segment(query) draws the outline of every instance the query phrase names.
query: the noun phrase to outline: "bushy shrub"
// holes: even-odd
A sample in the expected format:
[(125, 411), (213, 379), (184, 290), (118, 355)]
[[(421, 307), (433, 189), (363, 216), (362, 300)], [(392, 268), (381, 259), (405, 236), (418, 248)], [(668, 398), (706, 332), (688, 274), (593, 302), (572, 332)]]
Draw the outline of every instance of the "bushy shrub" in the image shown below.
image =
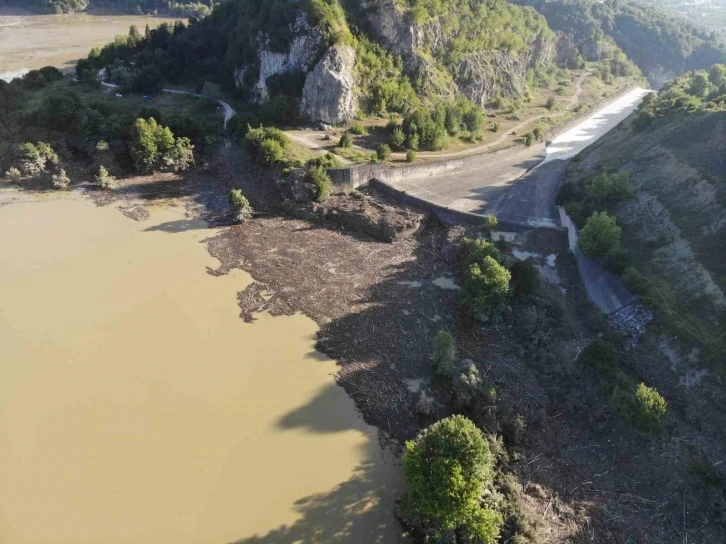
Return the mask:
[[(481, 507), (481, 497), (483, 489), (492, 485), (494, 460), (488, 444), (481, 432), (471, 421), (462, 416), (452, 416), (436, 423), (421, 433), (416, 440), (407, 442), (404, 467), (409, 489), (401, 499), (398, 513), (405, 524), (425, 533), (427, 542), (465, 542), (489, 544), (497, 540), (502, 522), (501, 513)], [(462, 540), (456, 539), (455, 534), (461, 535)]]
[(435, 366), (436, 372), (439, 376), (450, 379), (456, 374), (456, 350), (454, 338), (450, 332), (443, 330), (437, 334), (435, 341), (433, 358)]
[(20, 171), (16, 168), (15, 167), (11, 167), (10, 169), (6, 171), (5, 175), (7, 179), (14, 183), (19, 183), (22, 177), (22, 175)]
[(596, 212), (588, 219), (586, 224), (580, 233), (579, 244), (579, 248), (586, 257), (592, 258), (603, 255), (615, 246), (619, 244), (621, 236), (621, 229), (617, 224), (617, 220), (606, 212)]
[(497, 228), (498, 224), (498, 220), (496, 216), (491, 214), (488, 214), (484, 216), (482, 224), (482, 228), (487, 231), (491, 231)]
[(306, 181), (310, 183), (315, 187), (316, 195), (315, 197), (317, 201), (322, 202), (328, 197), (332, 189), (332, 182), (325, 168), (319, 165), (313, 165), (307, 168)]
[(401, 150), (405, 148), (406, 139), (406, 135), (403, 131), (402, 127), (398, 126), (392, 131), (391, 141), (391, 145), (396, 149)]
[(117, 184), (116, 178), (110, 174), (106, 168), (102, 165), (100, 165), (95, 179), (97, 183), (101, 188), (106, 190), (115, 188)]
[(471, 362), (465, 363), (457, 374), (453, 386), (454, 396), (456, 405), (460, 407), (468, 407), (472, 404), (484, 385), (484, 381), (481, 377), (478, 368), (475, 363)]
[(614, 203), (630, 199), (635, 195), (635, 187), (629, 182), (629, 173), (614, 174), (610, 175), (602, 173), (595, 176), (587, 182), (585, 187), (587, 195), (591, 196), (598, 199), (603, 203)]
[(57, 190), (65, 190), (69, 188), (71, 181), (67, 175), (65, 170), (61, 169), (58, 174), (52, 175), (51, 179), (53, 188)]
[(245, 136), (245, 142), (248, 150), (258, 164), (265, 166), (269, 166), (283, 162), (285, 155), (284, 151), (290, 146), (290, 139), (284, 132), (276, 128), (270, 127), (263, 127), (253, 128), (248, 126), (247, 132)]
[(639, 426), (648, 429), (656, 428), (660, 425), (667, 412), (667, 402), (663, 396), (654, 388), (648, 387), (644, 383), (640, 383), (635, 392), (634, 403), (636, 418)]
[(462, 264), (463, 270), (467, 269), (473, 264), (481, 263), (486, 256), (493, 257), (496, 261), (501, 261), (501, 254), (498, 248), (492, 242), (481, 239), (473, 239), (465, 238), (462, 242), (462, 249), (461, 253), (464, 258)]
[(351, 136), (348, 132), (345, 132), (340, 138), (338, 146), (342, 148), (351, 148), (353, 145), (353, 140)]
[(492, 314), (503, 306), (509, 294), (509, 284), (511, 277), (510, 272), (489, 255), (468, 267), (463, 274), (462, 283), (460, 294), (462, 303), (472, 314), (476, 318), (482, 321), (488, 320)]
[(58, 158), (50, 145), (44, 142), (39, 142), (35, 144), (28, 142), (20, 145), (17, 152), (19, 169), (23, 175), (33, 176), (45, 171), (48, 162), (57, 164)]
[(382, 144), (378, 146), (376, 153), (378, 160), (382, 162), (390, 158), (391, 154), (391, 150), (389, 144)]
[(667, 402), (657, 390), (641, 383), (636, 387), (628, 377), (621, 373), (616, 378), (616, 385), (612, 394), (612, 403), (635, 427), (644, 432), (651, 432), (656, 433), (660, 431), (667, 412)]
[(257, 154), (258, 160), (263, 166), (271, 166), (282, 161), (284, 157), (284, 152), (282, 147), (278, 141), (271, 139), (267, 139), (263, 141)]
[(360, 123), (354, 123), (349, 127), (348, 131), (352, 134), (357, 135), (362, 135), (365, 133), (365, 129), (363, 125)]
[(416, 161), (417, 156), (416, 152), (412, 150), (408, 150), (406, 154), (406, 162), (408, 163), (412, 163)]
[(252, 214), (252, 209), (249, 202), (240, 189), (231, 189), (229, 197), (229, 202), (235, 214), (235, 218), (238, 223), (244, 223)]
[(230, 206), (236, 211), (241, 210), (239, 209), (250, 207), (250, 204), (248, 200), (244, 195), (240, 189), (233, 189), (230, 191), (229, 200)]

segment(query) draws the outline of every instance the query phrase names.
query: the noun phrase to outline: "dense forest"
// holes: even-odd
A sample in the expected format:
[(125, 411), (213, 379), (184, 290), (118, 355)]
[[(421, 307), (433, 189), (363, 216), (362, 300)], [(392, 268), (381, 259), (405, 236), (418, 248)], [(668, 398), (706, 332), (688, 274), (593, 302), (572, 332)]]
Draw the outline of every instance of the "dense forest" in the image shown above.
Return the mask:
[(58, 13), (79, 12), (97, 8), (106, 8), (122, 10), (129, 13), (148, 14), (166, 14), (178, 16), (199, 17), (210, 13), (216, 1), (212, 0), (5, 0), (4, 3), (43, 13)]
[(649, 78), (652, 84), (658, 86), (671, 77), (693, 69), (704, 69), (724, 59), (724, 39), (718, 34), (704, 29), (679, 16), (669, 14), (663, 9), (632, 0), (606, 0), (602, 2), (592, 2), (585, 0), (513, 0), (517, 3), (532, 6), (545, 16), (550, 26), (555, 30), (567, 32), (578, 44), (596, 40), (603, 35), (611, 36), (615, 41)]

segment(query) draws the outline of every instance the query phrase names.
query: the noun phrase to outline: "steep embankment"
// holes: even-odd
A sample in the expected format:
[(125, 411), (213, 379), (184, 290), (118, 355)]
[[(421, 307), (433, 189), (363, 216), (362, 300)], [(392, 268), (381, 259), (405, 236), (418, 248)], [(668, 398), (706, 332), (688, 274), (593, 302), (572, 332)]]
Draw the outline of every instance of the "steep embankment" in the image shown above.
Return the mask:
[(623, 230), (624, 243), (639, 274), (625, 274), (632, 287), (644, 293), (659, 312), (659, 317), (669, 330), (689, 342), (696, 342), (712, 356), (723, 358), (722, 324), (726, 311), (726, 261), (723, 257), (726, 253), (726, 114), (723, 110), (726, 68), (716, 67), (709, 76), (703, 73), (691, 73), (678, 79), (656, 98), (646, 101), (639, 111), (624, 127), (611, 133), (587, 150), (569, 168), (568, 181), (582, 186), (597, 173), (627, 172), (637, 191), (635, 198), (618, 205), (613, 209)]

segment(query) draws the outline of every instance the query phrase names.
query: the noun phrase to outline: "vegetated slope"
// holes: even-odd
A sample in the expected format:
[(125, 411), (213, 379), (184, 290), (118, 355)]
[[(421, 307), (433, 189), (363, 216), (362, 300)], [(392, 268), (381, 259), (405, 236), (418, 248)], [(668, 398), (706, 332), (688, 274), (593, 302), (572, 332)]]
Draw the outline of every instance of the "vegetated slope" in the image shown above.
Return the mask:
[[(527, 100), (537, 87), (556, 87), (559, 68), (583, 66), (581, 55), (568, 44), (563, 46), (542, 17), (532, 9), (520, 7), (501, 0), (453, 0), (445, 4), (433, 1), (387, 0), (271, 0), (264, 2), (249, 0), (229, 0), (215, 7), (211, 14), (186, 26), (166, 27), (145, 36), (122, 38), (100, 51), (95, 51), (78, 67), (79, 75), (91, 78), (93, 71), (106, 66), (110, 75), (148, 70), (143, 79), (202, 85), (206, 80), (215, 82), (256, 104), (272, 103), (278, 111), (296, 110), (299, 101), (303, 115), (312, 120), (339, 123), (362, 113), (408, 113), (423, 102), (451, 102), (462, 96), (481, 106), (496, 98)], [(617, 49), (611, 56), (619, 61), (602, 65), (617, 76), (639, 73)]]
[(41, 13), (59, 13), (80, 12), (96, 8), (109, 8), (123, 10), (130, 13), (142, 13), (146, 14), (161, 13), (179, 16), (202, 16), (209, 13), (218, 0), (0, 0), (0, 6), (4, 3)]
[(704, 29), (679, 16), (667, 13), (664, 9), (632, 0), (607, 0), (600, 2), (589, 0), (513, 0), (519, 4), (532, 6), (545, 16), (551, 28), (567, 33), (581, 46), (586, 45), (589, 55), (598, 56), (597, 43), (601, 35), (610, 36), (639, 67), (655, 87), (659, 87), (667, 80), (688, 70), (703, 69), (724, 59), (724, 41), (722, 35)]
[[(678, 337), (688, 345), (700, 347), (704, 357), (723, 364), (725, 357), (724, 328), (726, 317), (726, 185), (726, 66), (716, 65), (708, 72), (692, 72), (675, 79), (657, 96), (649, 97), (624, 127), (612, 132), (583, 153), (569, 168), (567, 180), (581, 187), (597, 173), (628, 172), (630, 181), (637, 190), (636, 198), (615, 207), (614, 211), (624, 231), (624, 243), (638, 272), (628, 271), (623, 275), (632, 290), (645, 294), (647, 302), (654, 306), (659, 320), (665, 331)], [(573, 209), (576, 215), (578, 206), (588, 205), (583, 200)]]

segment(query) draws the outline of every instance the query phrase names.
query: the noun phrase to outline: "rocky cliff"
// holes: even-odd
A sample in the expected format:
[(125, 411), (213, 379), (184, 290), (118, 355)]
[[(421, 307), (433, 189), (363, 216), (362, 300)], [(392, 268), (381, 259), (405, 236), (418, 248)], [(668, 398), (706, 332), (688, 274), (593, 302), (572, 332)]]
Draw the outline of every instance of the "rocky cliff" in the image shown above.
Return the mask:
[(507, 98), (522, 98), (526, 93), (526, 72), (536, 66), (547, 66), (556, 60), (557, 37), (548, 29), (518, 34), (524, 40), (524, 47), (518, 51), (472, 47), (472, 51), (459, 58), (455, 68), (446, 66), (440, 59), (441, 53), (452, 49), (454, 42), (461, 39), (460, 33), (449, 30), (446, 19), (450, 20), (456, 17), (456, 13), (447, 14), (445, 18), (433, 17), (425, 22), (417, 24), (412, 22), (411, 15), (400, 9), (395, 0), (360, 0), (358, 10), (359, 15), (365, 19), (374, 37), (403, 59), (407, 72), (417, 75), (425, 93), (443, 95), (463, 95), (480, 105), (484, 105), (497, 94)]
[(335, 45), (330, 48), (312, 71), (307, 74), (302, 96), (301, 109), (301, 114), (309, 119), (316, 120), (331, 124), (339, 124), (355, 117), (358, 111), (358, 101), (356, 87), (357, 80), (354, 73), (356, 58), (356, 52), (352, 47), (345, 45)]
[[(419, 97), (451, 100), (462, 94), (482, 106), (496, 96), (517, 99), (527, 94), (527, 71), (537, 67), (546, 67), (557, 61), (557, 38), (547, 27), (543, 19), (532, 11), (512, 6), (501, 0), (491, 2), (492, 13), (517, 18), (520, 29), (511, 29), (508, 43), (503, 43), (501, 28), (487, 29), (487, 12), (473, 17), (460, 6), (445, 16), (434, 13), (419, 22), (394, 0), (367, 0), (337, 4), (342, 20), (334, 21), (335, 26), (344, 27), (351, 39), (329, 39), (329, 27), (334, 25), (305, 10), (307, 3), (292, 0), (286, 10), (296, 9), (296, 17), (284, 28), (257, 32), (254, 58), (234, 67), (236, 86), (246, 89), (252, 101), (263, 105), (270, 97), (270, 78), (277, 76), (299, 75), (304, 84), (300, 98), (301, 114), (313, 121), (341, 123), (356, 116), (363, 95), (370, 96), (360, 75), (359, 56), (355, 51), (361, 47), (342, 44), (358, 41), (352, 35), (365, 36), (366, 43), (379, 44), (400, 60), (403, 73), (410, 79)], [(270, 46), (271, 32), (290, 36), (284, 48)], [(492, 37), (482, 39), (489, 31)], [(462, 48), (462, 40), (467, 41), (467, 46)], [(449, 58), (454, 51), (456, 59)]]

